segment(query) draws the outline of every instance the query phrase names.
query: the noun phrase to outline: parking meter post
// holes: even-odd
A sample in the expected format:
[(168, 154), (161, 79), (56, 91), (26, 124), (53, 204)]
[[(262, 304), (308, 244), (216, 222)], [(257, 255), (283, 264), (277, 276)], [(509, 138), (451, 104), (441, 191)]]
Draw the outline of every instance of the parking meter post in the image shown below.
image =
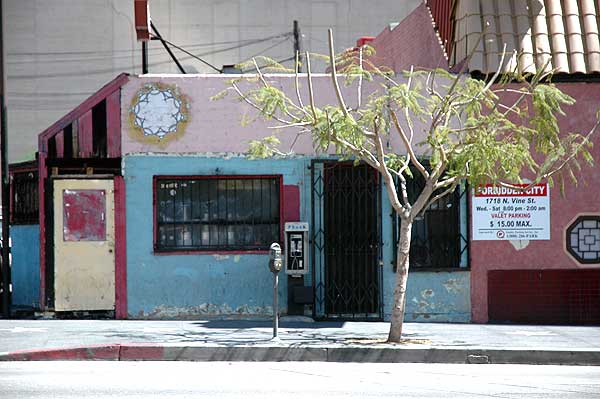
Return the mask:
[(273, 296), (273, 339), (277, 339), (278, 337), (278, 273), (273, 273), (273, 291), (274, 289)]
[(282, 261), (281, 248), (278, 243), (272, 243), (270, 247), (270, 251), (269, 268), (273, 275), (273, 340), (278, 340), (278, 274), (282, 267)]

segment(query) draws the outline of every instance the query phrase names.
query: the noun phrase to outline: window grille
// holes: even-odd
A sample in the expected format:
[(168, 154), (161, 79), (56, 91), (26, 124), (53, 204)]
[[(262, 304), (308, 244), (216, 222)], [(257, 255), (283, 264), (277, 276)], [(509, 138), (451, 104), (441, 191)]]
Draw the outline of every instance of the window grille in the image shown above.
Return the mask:
[[(443, 197), (434, 202), (415, 219), (412, 228), (411, 245), (409, 257), (410, 268), (415, 269), (436, 268), (455, 268), (467, 266), (467, 254), (468, 242), (466, 228), (467, 213), (466, 198), (467, 191), (462, 187), (458, 187), (454, 192)], [(413, 168), (412, 172), (413, 178), (407, 177), (407, 191), (409, 202), (413, 204), (425, 184), (425, 180), (417, 170)], [(396, 246), (401, 220), (396, 214), (394, 218), (395, 225), (394, 264), (396, 260)], [(399, 191), (399, 182), (396, 183)]]
[(268, 250), (270, 243), (280, 241), (280, 177), (227, 177), (173, 178), (160, 177), (156, 179), (156, 250), (164, 251), (198, 250), (202, 251), (227, 250)]
[(12, 177), (12, 199), (11, 220), (12, 224), (35, 224), (39, 223), (39, 206), (38, 171), (27, 171), (25, 172), (15, 172)]

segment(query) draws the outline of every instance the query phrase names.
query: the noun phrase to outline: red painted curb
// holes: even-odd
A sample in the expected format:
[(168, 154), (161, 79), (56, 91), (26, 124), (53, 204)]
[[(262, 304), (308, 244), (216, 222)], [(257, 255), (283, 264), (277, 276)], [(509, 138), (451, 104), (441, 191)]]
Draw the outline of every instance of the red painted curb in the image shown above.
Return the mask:
[(94, 346), (67, 348), (58, 348), (38, 350), (28, 350), (12, 352), (0, 357), (0, 360), (17, 361), (40, 361), (63, 360), (119, 360), (120, 345), (92, 345)]
[(125, 345), (121, 345), (119, 360), (125, 361), (146, 360), (165, 360), (164, 356), (165, 348), (163, 347), (151, 344), (129, 344)]
[(112, 345), (95, 345), (83, 347), (60, 348), (56, 348), (36, 350), (26, 350), (0, 354), (0, 361), (42, 361), (65, 360), (89, 360), (122, 361), (164, 360), (165, 348), (155, 344), (116, 344)]

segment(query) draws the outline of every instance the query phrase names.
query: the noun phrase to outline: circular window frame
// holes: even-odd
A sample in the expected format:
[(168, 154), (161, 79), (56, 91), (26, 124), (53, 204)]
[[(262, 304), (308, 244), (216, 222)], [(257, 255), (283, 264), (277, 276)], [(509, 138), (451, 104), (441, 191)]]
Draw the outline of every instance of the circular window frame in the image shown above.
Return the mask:
[(576, 218), (566, 229), (565, 244), (567, 252), (571, 255), (571, 257), (581, 264), (600, 264), (600, 256), (594, 259), (585, 259), (581, 257), (579, 253), (574, 250), (571, 245), (571, 234), (577, 225), (585, 221), (592, 220), (598, 222), (598, 229), (600, 229), (600, 215), (594, 214), (590, 214), (586, 215), (581, 215)]

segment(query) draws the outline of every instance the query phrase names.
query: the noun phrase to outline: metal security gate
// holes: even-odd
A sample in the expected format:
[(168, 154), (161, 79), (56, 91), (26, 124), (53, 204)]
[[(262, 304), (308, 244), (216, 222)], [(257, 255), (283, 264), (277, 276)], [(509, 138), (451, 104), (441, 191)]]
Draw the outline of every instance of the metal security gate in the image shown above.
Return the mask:
[(379, 185), (379, 177), (376, 171), (366, 165), (361, 164), (356, 166), (351, 162), (320, 161), (316, 160), (311, 163), (312, 203), (312, 224), (311, 249), (313, 269), (313, 284), (315, 292), (314, 318), (366, 319), (381, 320), (383, 314), (382, 310), (381, 235), (381, 203)]

